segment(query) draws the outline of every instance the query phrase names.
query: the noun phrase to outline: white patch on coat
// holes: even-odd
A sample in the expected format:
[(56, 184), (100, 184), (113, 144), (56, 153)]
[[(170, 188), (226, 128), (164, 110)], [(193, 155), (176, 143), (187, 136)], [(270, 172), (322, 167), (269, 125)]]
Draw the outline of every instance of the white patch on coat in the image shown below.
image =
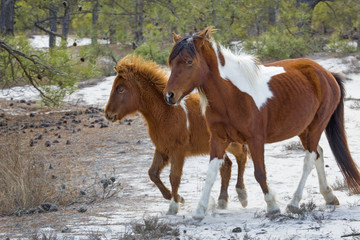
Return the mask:
[(188, 95), (186, 96), (181, 100), (179, 105), (181, 106), (185, 113), (186, 117), (186, 124), (188, 130), (189, 128), (189, 124), (188, 111), (186, 106), (186, 102), (188, 98)]
[(219, 71), (220, 75), (223, 79), (231, 81), (239, 90), (248, 94), (252, 97), (259, 111), (263, 105), (267, 102), (267, 99), (271, 98), (273, 94), (270, 89), (268, 84), (272, 77), (279, 74), (285, 73), (284, 67), (267, 67), (263, 65), (257, 65), (256, 60), (254, 56), (244, 54), (238, 55), (233, 54), (230, 50), (220, 45), (220, 50), (225, 60), (225, 64), (223, 67), (220, 62), (218, 50), (218, 46), (216, 42), (212, 40), (212, 46), (217, 56), (218, 64)]
[(219, 172), (220, 167), (224, 164), (224, 160), (222, 159), (215, 158), (210, 161), (208, 169), (204, 188), (203, 188), (201, 197), (196, 211), (194, 217), (196, 219), (203, 219), (205, 215), (205, 213), (208, 207), (211, 190)]
[(204, 92), (200, 89), (198, 89), (200, 101), (201, 112), (204, 117), (205, 115), (206, 109), (208, 105), (208, 100)]
[(268, 193), (264, 195), (264, 198), (267, 204), (267, 212), (270, 213), (279, 212), (280, 210), (280, 209), (277, 204), (276, 201), (275, 195), (270, 189)]

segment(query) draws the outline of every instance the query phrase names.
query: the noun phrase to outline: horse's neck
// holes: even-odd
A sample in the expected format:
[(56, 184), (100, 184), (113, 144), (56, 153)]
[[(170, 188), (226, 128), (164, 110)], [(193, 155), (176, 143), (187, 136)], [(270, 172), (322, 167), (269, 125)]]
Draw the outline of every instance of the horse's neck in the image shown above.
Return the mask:
[(141, 103), (140, 112), (144, 117), (150, 127), (162, 125), (160, 123), (166, 119), (168, 105), (165, 102), (162, 95), (156, 89), (148, 88), (149, 91), (147, 93), (143, 93), (142, 96)]

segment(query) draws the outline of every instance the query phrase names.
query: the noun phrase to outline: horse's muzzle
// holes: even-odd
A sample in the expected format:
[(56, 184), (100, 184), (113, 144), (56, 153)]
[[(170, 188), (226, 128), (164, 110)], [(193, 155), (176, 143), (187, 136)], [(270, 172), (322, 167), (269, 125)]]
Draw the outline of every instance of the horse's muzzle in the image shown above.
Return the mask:
[(164, 92), (164, 99), (167, 104), (171, 105), (175, 105), (177, 103), (175, 102), (174, 101), (174, 94), (173, 92), (169, 92), (165, 94)]
[(110, 121), (113, 122), (116, 120), (116, 114), (115, 114), (111, 116), (108, 112), (105, 112), (105, 118)]

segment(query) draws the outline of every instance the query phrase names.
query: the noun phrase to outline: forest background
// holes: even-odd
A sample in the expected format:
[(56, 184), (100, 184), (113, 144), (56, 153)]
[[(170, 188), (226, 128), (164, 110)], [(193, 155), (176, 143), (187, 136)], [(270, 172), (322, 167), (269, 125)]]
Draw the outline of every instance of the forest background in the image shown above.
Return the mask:
[[(234, 51), (242, 50), (256, 55), (263, 61), (302, 57), (310, 54), (326, 52), (337, 55), (358, 53), (360, 49), (360, 0), (221, 0), (78, 0), (1, 0), (0, 25), (1, 34), (0, 41), (0, 88), (6, 88), (18, 85), (31, 84), (38, 90), (45, 104), (56, 105), (67, 95), (73, 92), (78, 82), (89, 79), (113, 74), (112, 66), (126, 54), (135, 53), (152, 60), (165, 65), (172, 46), (172, 33), (176, 32), (182, 36), (192, 34), (211, 24), (219, 30), (214, 38)], [(49, 48), (36, 49), (27, 41), (35, 35), (49, 35)], [(76, 39), (91, 38), (91, 44), (86, 46), (77, 46)], [(99, 39), (105, 40), (106, 44), (99, 44)], [(61, 38), (60, 44), (56, 44), (56, 38)]]

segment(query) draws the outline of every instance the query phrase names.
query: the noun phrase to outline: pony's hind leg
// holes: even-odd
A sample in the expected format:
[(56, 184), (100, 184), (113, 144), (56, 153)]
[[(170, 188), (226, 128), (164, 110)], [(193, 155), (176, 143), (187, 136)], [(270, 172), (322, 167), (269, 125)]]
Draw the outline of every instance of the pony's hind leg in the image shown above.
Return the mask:
[(174, 154), (172, 158), (171, 164), (170, 177), (170, 181), (172, 188), (172, 199), (170, 203), (169, 209), (167, 213), (169, 215), (176, 215), (178, 211), (179, 207), (179, 202), (184, 204), (184, 200), (179, 194), (178, 196), (178, 191), (181, 179), (185, 155), (184, 157), (183, 151), (182, 153)]
[(310, 173), (313, 168), (316, 158), (317, 155), (316, 152), (312, 152), (306, 151), (306, 154), (304, 160), (302, 177), (301, 178), (296, 191), (295, 192), (291, 201), (287, 206), (287, 210), (294, 213), (299, 213), (300, 209), (299, 208), (299, 201), (301, 200), (303, 192), (304, 187), (307, 179)]
[(224, 164), (222, 166), (220, 170), (221, 180), (221, 188), (219, 197), (218, 202), (218, 208), (221, 209), (225, 209), (227, 208), (228, 198), (228, 188), (231, 175), (231, 169), (232, 163), (228, 156), (225, 154)]
[(165, 154), (160, 153), (157, 149), (155, 151), (152, 164), (148, 172), (151, 181), (153, 181), (160, 191), (165, 199), (170, 200), (171, 198), (171, 193), (169, 189), (164, 185), (160, 178), (160, 174), (163, 168), (169, 163), (168, 158), (169, 157)]
[(328, 184), (326, 177), (324, 165), (323, 151), (321, 147), (319, 145), (318, 148), (319, 158), (316, 159), (315, 164), (318, 176), (319, 185), (320, 191), (324, 198), (326, 202), (326, 204), (331, 205), (339, 205), (339, 201), (333, 193), (332, 189), (331, 188)]

